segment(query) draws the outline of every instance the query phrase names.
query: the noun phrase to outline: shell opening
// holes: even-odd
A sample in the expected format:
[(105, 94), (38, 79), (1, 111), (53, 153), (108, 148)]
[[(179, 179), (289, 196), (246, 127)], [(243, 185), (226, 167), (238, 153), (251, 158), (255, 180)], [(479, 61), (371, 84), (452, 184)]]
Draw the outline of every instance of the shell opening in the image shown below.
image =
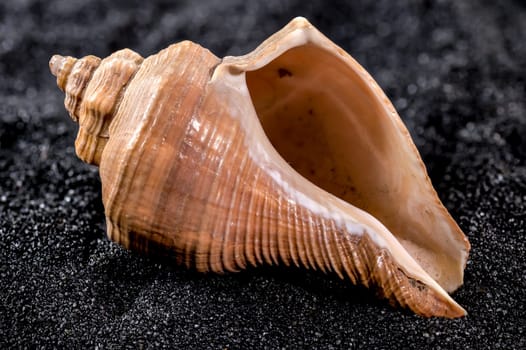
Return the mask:
[(396, 112), (379, 87), (356, 62), (356, 67), (351, 67), (338, 57), (315, 45), (307, 44), (290, 49), (261, 68), (246, 72), (246, 81), (255, 109), (266, 134), (278, 153), (299, 173), (316, 185), (349, 203), (375, 216), (395, 235), (403, 246), (436, 281), (449, 291), (458, 288), (457, 272), (458, 258), (449, 256), (448, 251), (457, 250), (451, 247), (452, 243), (432, 231), (447, 228), (443, 222), (444, 218), (432, 214), (443, 209), (436, 207), (429, 208), (429, 198), (419, 198), (419, 185), (428, 180), (416, 179), (423, 167), (417, 154), (408, 171), (397, 165), (407, 162), (404, 137), (409, 137), (407, 131), (395, 117)]

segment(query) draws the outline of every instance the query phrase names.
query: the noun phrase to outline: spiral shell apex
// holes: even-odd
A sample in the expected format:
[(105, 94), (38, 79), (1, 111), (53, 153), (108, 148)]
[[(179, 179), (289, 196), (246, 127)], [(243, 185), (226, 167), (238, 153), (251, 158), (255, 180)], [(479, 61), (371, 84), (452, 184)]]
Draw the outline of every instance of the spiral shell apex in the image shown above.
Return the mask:
[(284, 264), (322, 270), (373, 289), (392, 304), (406, 307), (423, 316), (460, 317), (466, 312), (447, 294), (460, 287), (470, 246), (465, 236), (437, 197), (418, 152), (401, 120), (382, 90), (357, 62), (302, 18), (296, 18), (247, 55), (220, 59), (197, 44), (187, 41), (177, 43), (145, 59), (129, 49), (120, 50), (103, 60), (90, 55), (81, 59), (53, 55), (49, 66), (65, 96), (65, 107), (80, 127), (74, 148), (84, 162), (99, 165), (108, 236), (125, 247), (144, 253), (170, 255), (178, 262), (201, 271), (238, 271), (249, 266)]

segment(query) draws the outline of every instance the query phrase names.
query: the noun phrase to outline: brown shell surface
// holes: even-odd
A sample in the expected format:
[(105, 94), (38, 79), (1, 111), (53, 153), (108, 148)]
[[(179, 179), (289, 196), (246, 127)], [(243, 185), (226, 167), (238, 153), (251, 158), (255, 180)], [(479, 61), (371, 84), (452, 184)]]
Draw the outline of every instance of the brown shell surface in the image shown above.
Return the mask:
[(187, 41), (173, 45), (145, 59), (130, 50), (121, 50), (102, 60), (89, 56), (79, 60), (69, 57), (53, 56), (50, 67), (66, 97), (65, 104), (70, 114), (80, 125), (76, 145), (77, 155), (86, 162), (99, 165), (109, 238), (130, 249), (151, 254), (173, 255), (177, 261), (200, 271), (238, 271), (249, 266), (284, 264), (322, 270), (373, 289), (392, 304), (408, 308), (423, 316), (460, 317), (466, 312), (446, 294), (461, 285), (469, 243), (441, 203), (432, 187), (417, 151), (400, 119), (381, 90), (360, 65), (303, 19), (297, 18), (247, 56), (219, 58), (198, 45)]

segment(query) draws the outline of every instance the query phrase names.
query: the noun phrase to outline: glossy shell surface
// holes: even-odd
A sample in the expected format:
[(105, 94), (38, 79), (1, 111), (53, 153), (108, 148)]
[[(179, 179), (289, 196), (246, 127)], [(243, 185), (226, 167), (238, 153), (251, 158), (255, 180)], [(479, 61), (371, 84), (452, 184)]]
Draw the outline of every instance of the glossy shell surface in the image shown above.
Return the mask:
[(200, 271), (233, 271), (264, 264), (291, 264), (333, 273), (373, 289), (392, 304), (406, 307), (423, 316), (460, 317), (466, 313), (448, 294), (461, 286), (469, 248), (467, 239), (441, 203), (431, 184), (419, 154), (399, 116), (379, 86), (356, 61), (302, 18), (296, 18), (246, 56), (218, 58), (209, 51), (189, 41), (175, 44), (145, 59), (127, 48), (104, 59), (88, 56), (81, 59), (54, 55), (49, 65), (60, 88), (66, 93), (65, 104), (72, 118), (80, 124), (75, 146), (78, 156), (85, 161), (99, 166), (109, 238), (128, 248), (147, 253), (173, 255), (177, 261)]

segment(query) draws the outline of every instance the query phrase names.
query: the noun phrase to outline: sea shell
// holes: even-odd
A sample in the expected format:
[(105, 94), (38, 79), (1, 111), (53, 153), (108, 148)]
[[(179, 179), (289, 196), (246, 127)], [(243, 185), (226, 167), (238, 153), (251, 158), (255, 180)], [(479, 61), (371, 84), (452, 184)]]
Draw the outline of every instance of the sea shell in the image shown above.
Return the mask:
[(415, 145), (391, 103), (370, 75), (351, 57), (328, 39), (303, 18), (296, 18), (248, 55), (220, 59), (197, 44), (187, 41), (175, 44), (145, 59), (127, 48), (101, 60), (93, 55), (78, 59), (54, 55), (49, 64), (60, 88), (66, 93), (65, 105), (71, 116), (80, 126), (75, 144), (78, 157), (89, 163), (99, 165), (108, 236), (128, 249), (154, 254), (172, 254), (177, 261), (200, 271), (237, 271), (250, 266), (280, 263), (331, 272), (377, 291), (381, 297), (424, 316), (460, 317), (466, 312), (447, 294), (461, 286), (469, 248), (467, 239), (437, 197)]

